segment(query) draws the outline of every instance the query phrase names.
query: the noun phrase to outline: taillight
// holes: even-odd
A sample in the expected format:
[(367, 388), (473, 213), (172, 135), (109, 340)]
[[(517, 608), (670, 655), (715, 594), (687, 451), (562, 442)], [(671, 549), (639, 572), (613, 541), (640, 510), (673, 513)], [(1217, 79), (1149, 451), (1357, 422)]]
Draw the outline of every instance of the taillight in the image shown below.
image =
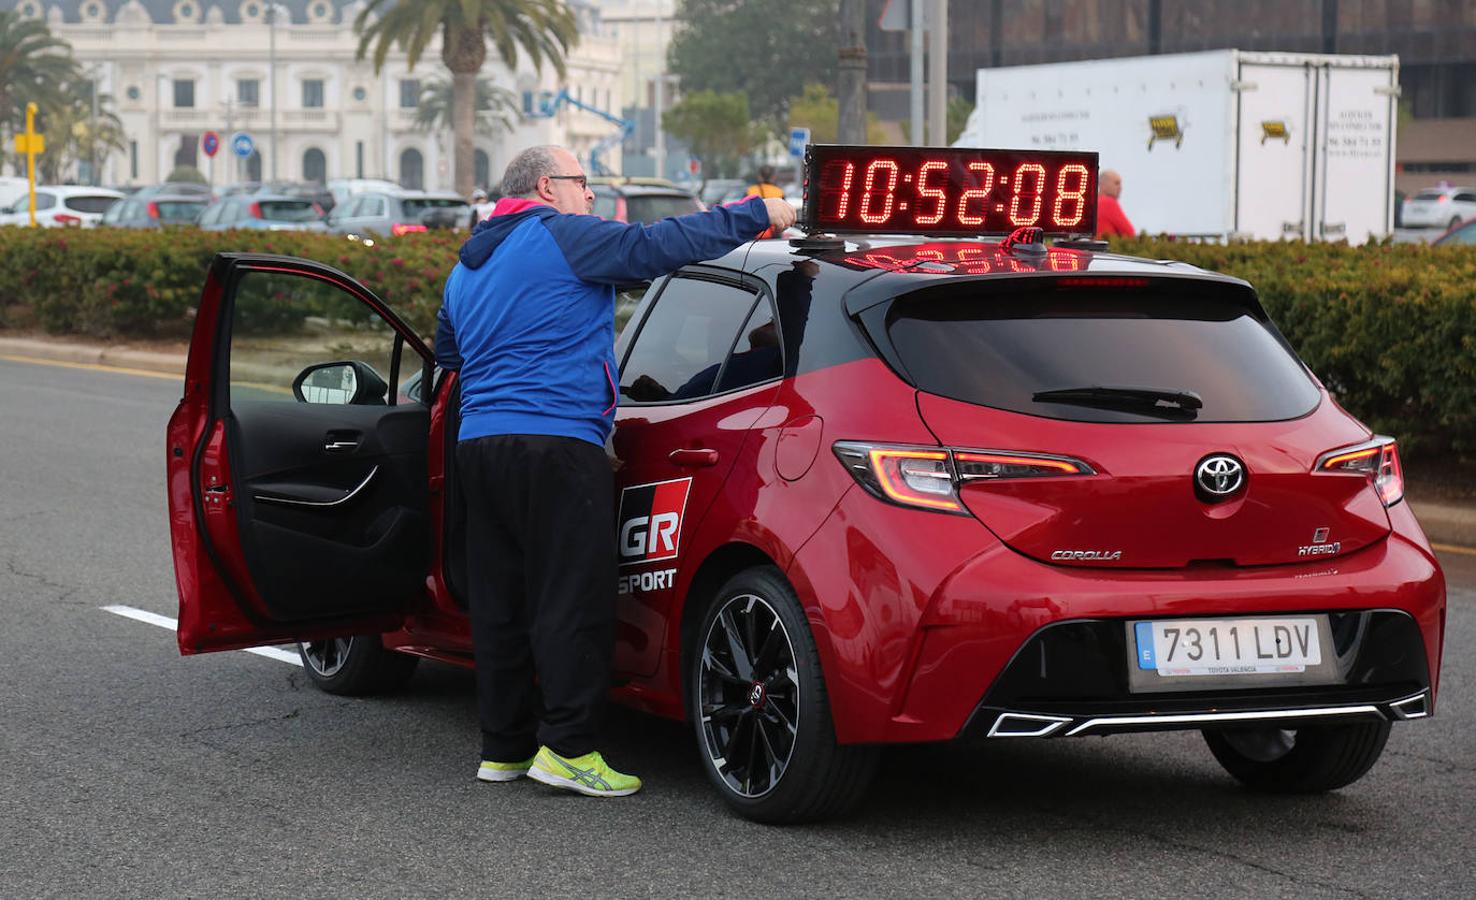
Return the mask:
[(833, 448), (837, 457), (859, 483), (876, 497), (899, 505), (967, 515), (957, 490), (964, 484), (979, 481), (1028, 478), (1094, 475), (1094, 470), (1084, 462), (1071, 458), (1039, 453), (872, 444), (845, 441), (836, 443)]
[(251, 218), (258, 219), (262, 219), (264, 218), (261, 206), (259, 202), (254, 202), (249, 205), (248, 214)]
[(321, 219), (326, 213), (322, 206), (318, 202), (314, 202), (311, 204), (315, 214)]
[(1314, 467), (1314, 474), (1355, 474), (1367, 477), (1385, 506), (1391, 506), (1400, 501), (1404, 494), (1402, 468), (1395, 439), (1384, 436), (1378, 436), (1367, 442), (1330, 451), (1319, 457)]
[(81, 217), (59, 212), (53, 215), (53, 221), (62, 225), (81, 225), (82, 221)]
[(419, 232), (426, 232), (428, 227), (422, 224), (400, 223), (391, 224), (391, 233), (395, 236), (401, 236), (408, 233)]
[(159, 208), (156, 202), (150, 201), (147, 205), (147, 214), (150, 219), (157, 220), (160, 218)]

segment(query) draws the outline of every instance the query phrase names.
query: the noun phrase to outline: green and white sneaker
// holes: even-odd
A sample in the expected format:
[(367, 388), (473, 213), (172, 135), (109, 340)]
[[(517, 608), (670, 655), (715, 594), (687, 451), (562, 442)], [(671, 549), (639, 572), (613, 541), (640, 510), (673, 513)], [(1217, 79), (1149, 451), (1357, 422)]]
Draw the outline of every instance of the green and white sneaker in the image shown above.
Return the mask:
[(642, 787), (640, 778), (615, 771), (605, 762), (599, 752), (593, 752), (574, 758), (564, 758), (545, 746), (540, 748), (527, 772), (528, 777), (548, 785), (595, 797), (621, 797), (633, 794)]
[(482, 760), (477, 775), (478, 780), (489, 782), (505, 782), (515, 780), (528, 774), (534, 761), (534, 757), (520, 762), (501, 762)]

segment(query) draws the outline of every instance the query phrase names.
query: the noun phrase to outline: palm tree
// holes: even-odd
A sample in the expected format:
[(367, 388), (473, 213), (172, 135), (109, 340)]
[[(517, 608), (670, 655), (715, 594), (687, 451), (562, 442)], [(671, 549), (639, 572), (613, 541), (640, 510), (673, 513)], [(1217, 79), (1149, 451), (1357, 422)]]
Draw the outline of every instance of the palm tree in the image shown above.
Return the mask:
[[(489, 79), (477, 78), (475, 84), (475, 132), (486, 135), (495, 134), (499, 129), (511, 130), (520, 111), (520, 106), (516, 95), (511, 91), (493, 84)], [(415, 126), (423, 131), (454, 130), (454, 110), (453, 84), (450, 80), (436, 79), (423, 84), (414, 120)]]
[(87, 161), (94, 163), (106, 157), (109, 151), (123, 151), (127, 145), (122, 122), (112, 110), (113, 98), (110, 94), (98, 93), (95, 116), (92, 103), (93, 82), (85, 77), (78, 77), (62, 85), (61, 105), (47, 106), (43, 130), (48, 149), (38, 160), (38, 168), (46, 181), (56, 182), (72, 164)]
[(36, 102), (42, 109), (53, 110), (64, 106), (64, 84), (78, 77), (78, 69), (68, 44), (52, 35), (43, 21), (25, 18), (13, 10), (0, 11), (0, 137), (4, 137), (4, 148), (10, 148), (9, 133), (22, 125), (26, 102)]
[[(508, 68), (516, 68), (519, 52), (525, 52), (538, 69), (546, 59), (563, 78), (565, 71), (564, 57), (579, 38), (575, 18), (563, 0), (370, 0), (355, 21), (355, 29), (360, 35), (357, 57), (363, 60), (372, 44), (375, 73), (381, 71), (393, 44), (406, 51), (408, 68), (413, 68), (436, 35), (442, 37), (441, 58), (452, 76), (455, 187), (458, 193), (469, 196), (474, 182), (475, 80), (486, 58), (488, 41)], [(383, 14), (371, 23), (371, 16)]]

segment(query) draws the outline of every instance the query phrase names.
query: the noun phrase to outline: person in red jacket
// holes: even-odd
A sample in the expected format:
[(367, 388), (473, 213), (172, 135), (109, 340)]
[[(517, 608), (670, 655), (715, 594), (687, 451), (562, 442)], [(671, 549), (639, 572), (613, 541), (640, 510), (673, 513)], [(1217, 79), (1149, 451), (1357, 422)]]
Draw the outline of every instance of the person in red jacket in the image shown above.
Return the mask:
[(1121, 176), (1114, 170), (1103, 170), (1099, 177), (1099, 192), (1097, 222), (1097, 237), (1122, 236), (1131, 237), (1135, 235), (1135, 230), (1118, 201), (1122, 186)]

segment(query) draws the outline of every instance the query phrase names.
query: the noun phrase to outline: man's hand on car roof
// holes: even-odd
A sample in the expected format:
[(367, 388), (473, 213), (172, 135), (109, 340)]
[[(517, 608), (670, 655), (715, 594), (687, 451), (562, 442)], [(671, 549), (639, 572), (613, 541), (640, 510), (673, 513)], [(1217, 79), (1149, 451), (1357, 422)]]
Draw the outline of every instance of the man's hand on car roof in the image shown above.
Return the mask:
[(775, 230), (776, 234), (793, 225), (797, 218), (797, 211), (789, 202), (781, 198), (764, 199), (771, 225)]

